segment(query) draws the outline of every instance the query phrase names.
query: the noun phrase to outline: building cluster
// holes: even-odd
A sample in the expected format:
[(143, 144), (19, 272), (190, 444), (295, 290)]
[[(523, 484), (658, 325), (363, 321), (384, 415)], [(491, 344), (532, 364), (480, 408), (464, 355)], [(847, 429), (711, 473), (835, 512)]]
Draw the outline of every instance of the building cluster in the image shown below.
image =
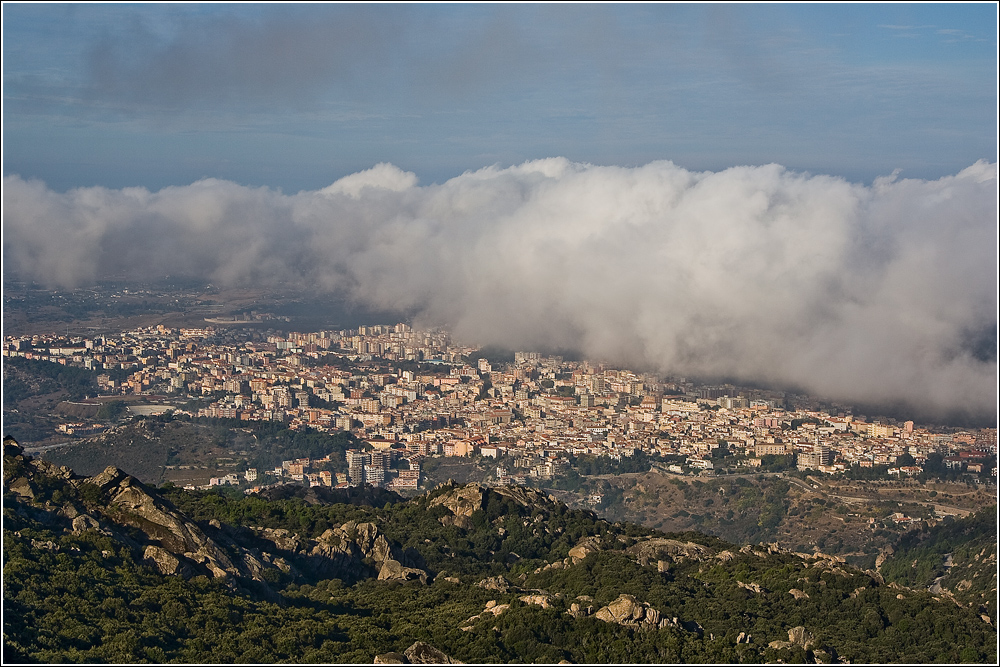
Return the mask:
[(476, 348), (454, 344), (444, 331), (417, 331), (405, 324), (289, 334), (249, 329), (174, 329), (158, 326), (93, 338), (48, 336), (4, 338), (3, 354), (85, 367), (99, 372), (98, 381), (105, 394), (141, 394), (173, 403), (208, 397), (210, 403), (194, 412), (194, 416), (286, 422), (291, 429), (307, 427), (321, 431), (350, 431), (375, 447), (374, 451), (348, 453), (348, 473), (343, 480), (302, 460), (269, 473), (322, 485), (365, 483), (396, 488), (417, 488), (421, 457), (475, 455), (503, 459), (496, 472), (498, 482), (524, 482), (528, 477), (549, 478), (562, 474), (572, 456), (599, 455), (620, 459), (640, 452), (674, 458), (673, 472), (710, 471), (721, 461), (720, 448), (746, 466), (760, 466), (768, 456), (794, 456), (799, 467), (831, 473), (853, 467), (887, 466), (893, 474), (913, 474), (932, 453), (940, 453), (948, 466), (975, 474), (996, 451), (996, 430), (915, 429), (913, 422), (871, 421), (843, 410), (822, 410), (808, 398), (728, 385), (700, 386), (683, 378), (668, 378), (532, 352), (517, 352), (511, 362), (489, 361)]

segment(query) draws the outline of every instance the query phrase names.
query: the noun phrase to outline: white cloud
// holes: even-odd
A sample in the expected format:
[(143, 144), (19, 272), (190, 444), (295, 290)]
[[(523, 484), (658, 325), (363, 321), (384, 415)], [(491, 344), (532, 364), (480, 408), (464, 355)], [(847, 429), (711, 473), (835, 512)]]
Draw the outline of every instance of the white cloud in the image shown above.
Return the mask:
[(422, 322), (446, 325), (467, 340), (516, 348), (576, 348), (590, 356), (670, 372), (793, 385), (834, 399), (903, 404), (935, 414), (964, 410), (979, 418), (995, 414), (998, 363), (982, 354), (997, 326), (996, 164), (980, 162), (953, 176), (931, 181), (883, 177), (869, 187), (834, 178), (790, 172), (775, 164), (696, 173), (662, 161), (634, 168), (592, 166), (557, 158), (470, 172), (439, 185), (418, 186), (416, 176), (386, 163), (344, 178), (325, 189), (289, 195), (212, 179), (162, 190), (84, 188), (56, 194), (41, 183), (12, 176), (4, 180), (4, 272), (61, 286), (79, 285), (108, 274), (142, 278), (187, 274), (224, 284), (273, 284), (285, 280), (357, 300), (376, 308), (415, 311)]

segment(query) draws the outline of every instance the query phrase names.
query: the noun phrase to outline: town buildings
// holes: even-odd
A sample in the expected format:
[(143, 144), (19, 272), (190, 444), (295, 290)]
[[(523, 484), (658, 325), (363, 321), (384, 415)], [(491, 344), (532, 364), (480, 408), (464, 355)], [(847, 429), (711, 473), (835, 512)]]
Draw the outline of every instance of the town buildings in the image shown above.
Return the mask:
[[(572, 456), (599, 455), (622, 459), (638, 452), (675, 457), (689, 469), (709, 471), (717, 467), (719, 448), (751, 468), (770, 456), (794, 456), (799, 467), (824, 472), (885, 465), (902, 474), (913, 474), (932, 453), (942, 454), (947, 465), (974, 474), (996, 450), (996, 430), (915, 429), (913, 422), (872, 421), (844, 410), (819, 410), (808, 397), (728, 385), (698, 386), (684, 378), (667, 378), (532, 352), (517, 352), (511, 362), (481, 357), (477, 348), (454, 343), (445, 331), (416, 331), (406, 324), (365, 326), (354, 330), (295, 333), (223, 328), (173, 329), (157, 326), (90, 338), (57, 336), (5, 337), (2, 355), (80, 366), (97, 371), (100, 390), (109, 395), (140, 395), (177, 407), (199, 398), (208, 404), (191, 411), (192, 416), (287, 423), (290, 429), (311, 428), (320, 431), (349, 431), (371, 445), (374, 451), (348, 451), (346, 480), (312, 469), (308, 460), (289, 463), (268, 474), (315, 485), (370, 484), (408, 490), (419, 486), (421, 457), (481, 455), (511, 462), (498, 477), (508, 481), (559, 476)], [(96, 432), (102, 425), (74, 424), (63, 429), (67, 433)], [(243, 479), (257, 482), (258, 472), (247, 470)], [(218, 484), (239, 482), (219, 477)]]

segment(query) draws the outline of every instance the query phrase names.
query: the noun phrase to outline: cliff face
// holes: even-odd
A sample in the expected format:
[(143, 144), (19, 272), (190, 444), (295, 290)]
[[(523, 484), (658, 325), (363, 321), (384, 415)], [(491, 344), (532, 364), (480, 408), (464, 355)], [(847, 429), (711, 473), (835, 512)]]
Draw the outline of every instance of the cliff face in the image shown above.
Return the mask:
[(381, 580), (427, 580), (427, 573), (419, 567), (420, 559), (389, 542), (375, 524), (350, 522), (327, 531), (315, 539), (307, 539), (286, 530), (249, 527), (247, 532), (214, 520), (201, 525), (182, 514), (170, 501), (112, 465), (93, 477), (76, 476), (70, 469), (28, 457), (13, 439), (4, 439), (4, 485), (21, 499), (18, 510), (45, 524), (69, 532), (97, 531), (126, 543), (160, 574), (190, 577), (200, 575), (230, 581), (234, 588), (248, 587), (270, 598), (274, 593), (268, 584), (284, 575), (294, 578), (305, 575), (350, 580), (377, 576)]

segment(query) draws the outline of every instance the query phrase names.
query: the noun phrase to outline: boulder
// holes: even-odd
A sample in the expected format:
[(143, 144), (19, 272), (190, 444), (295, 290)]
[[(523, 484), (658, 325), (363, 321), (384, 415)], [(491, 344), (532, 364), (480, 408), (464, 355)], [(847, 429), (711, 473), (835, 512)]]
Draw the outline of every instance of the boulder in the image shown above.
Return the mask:
[(501, 575), (498, 575), (493, 577), (489, 577), (477, 583), (478, 587), (488, 590), (494, 590), (505, 593), (513, 588), (512, 584)]
[(172, 575), (181, 574), (182, 568), (180, 560), (168, 551), (160, 547), (154, 545), (150, 545), (145, 548), (143, 559), (161, 574), (166, 575)]
[(713, 556), (713, 549), (691, 542), (686, 542), (665, 538), (653, 538), (643, 540), (626, 549), (625, 552), (639, 559), (645, 558), (650, 561), (690, 559), (698, 561), (705, 560)]
[(470, 517), (464, 516), (447, 515), (439, 518), (438, 521), (444, 526), (454, 526), (461, 529), (467, 530), (472, 528), (472, 523)]
[(79, 534), (89, 530), (95, 530), (100, 528), (99, 522), (94, 518), (88, 514), (81, 514), (72, 519), (72, 530), (73, 534)]
[(28, 479), (24, 477), (20, 477), (8, 484), (8, 489), (21, 497), (29, 500), (33, 500), (35, 496), (35, 488)]
[(809, 595), (803, 591), (795, 588), (792, 588), (787, 592), (791, 595), (797, 600), (800, 599), (809, 599)]
[(600, 609), (595, 613), (595, 617), (603, 621), (636, 627), (662, 627), (663, 623), (659, 612), (647, 603), (640, 603), (631, 595), (623, 594), (607, 606)]
[(463, 487), (457, 488), (435, 498), (429, 503), (430, 507), (442, 505), (448, 509), (456, 516), (470, 517), (475, 511), (483, 508), (485, 496), (487, 490), (474, 482)]
[(437, 648), (423, 642), (417, 641), (404, 652), (404, 656), (408, 659), (411, 664), (463, 664), (458, 661), (451, 658)]
[(492, 491), (504, 497), (512, 500), (522, 507), (533, 507), (550, 503), (549, 497), (535, 490), (518, 486), (503, 486), (493, 488)]
[(808, 632), (803, 626), (796, 626), (788, 631), (789, 642), (806, 648), (813, 644), (815, 639), (812, 633)]
[(525, 595), (518, 599), (526, 604), (541, 606), (544, 610), (550, 607), (548, 595)]
[(746, 583), (737, 580), (736, 584), (737, 583), (740, 587), (750, 591), (757, 594), (763, 594), (767, 592), (767, 590), (759, 585), (760, 584), (754, 582)]
[(588, 555), (599, 551), (600, 538), (594, 537), (585, 537), (578, 542), (577, 545), (570, 549), (568, 555), (574, 563), (584, 559)]
[(31, 539), (30, 542), (32, 547), (51, 551), (56, 552), (60, 550), (59, 546), (54, 541), (50, 540), (45, 540)]
[(404, 654), (396, 652), (389, 652), (384, 654), (376, 655), (374, 659), (374, 664), (410, 664), (408, 659)]
[(510, 608), (510, 604), (499, 604), (484, 611), (487, 611), (495, 616), (499, 616)]
[(384, 561), (378, 575), (379, 580), (405, 581), (418, 580), (423, 584), (427, 584), (427, 573), (421, 569), (405, 567), (397, 561), (388, 557)]

